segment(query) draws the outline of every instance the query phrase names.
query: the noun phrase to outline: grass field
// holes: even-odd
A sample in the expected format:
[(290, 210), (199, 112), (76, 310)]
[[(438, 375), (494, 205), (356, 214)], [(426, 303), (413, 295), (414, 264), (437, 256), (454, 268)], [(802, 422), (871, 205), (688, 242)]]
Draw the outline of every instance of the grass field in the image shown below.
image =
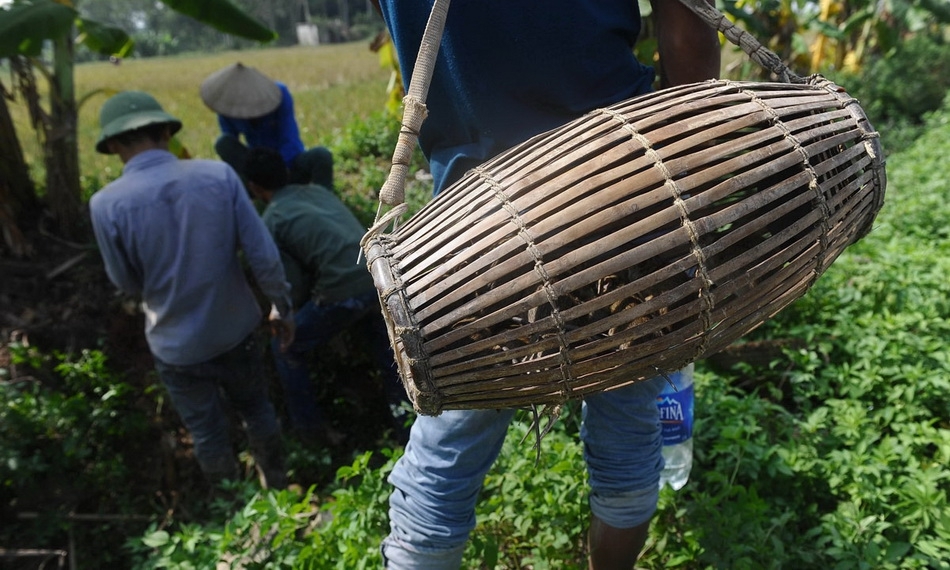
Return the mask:
[[(183, 121), (184, 127), (178, 137), (194, 157), (216, 158), (212, 145), (219, 132), (215, 116), (199, 98), (199, 85), (210, 73), (237, 61), (253, 67), (288, 86), (295, 99), (295, 110), (304, 145), (330, 144), (342, 127), (355, 118), (384, 107), (390, 71), (380, 67), (377, 55), (370, 51), (367, 41), (311, 47), (295, 47), (223, 52), (205, 56), (198, 55), (126, 60), (117, 65), (104, 62), (81, 64), (76, 67), (77, 100), (86, 98), (79, 111), (79, 149), (83, 187), (87, 194), (118, 175), (122, 166), (116, 158), (97, 154), (93, 147), (99, 133), (98, 116), (101, 105), (113, 93), (124, 90), (144, 90), (155, 96), (167, 111)], [(29, 125), (25, 108), (19, 102), (12, 105), (17, 131), (37, 181), (42, 181), (42, 161), (37, 141)]]

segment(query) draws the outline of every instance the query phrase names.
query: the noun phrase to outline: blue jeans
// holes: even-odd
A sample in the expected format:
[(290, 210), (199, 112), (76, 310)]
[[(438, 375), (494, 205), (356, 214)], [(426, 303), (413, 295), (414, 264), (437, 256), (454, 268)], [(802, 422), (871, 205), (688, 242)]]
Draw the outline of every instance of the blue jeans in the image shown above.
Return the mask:
[[(499, 454), (515, 410), (509, 410), (447, 411), (438, 416), (420, 416), (416, 418), (405, 453), (397, 462), (389, 478), (394, 489), (390, 497), (390, 534), (383, 542), (382, 551), (387, 569), (455, 570), (460, 567), (467, 539), (475, 524), (475, 507), (484, 478)], [(658, 497), (659, 474), (662, 468), (661, 435), (656, 399), (666, 381), (662, 378), (653, 378), (624, 388), (586, 396), (582, 406), (583, 421), (580, 435), (588, 471), (591, 511), (600, 519), (616, 528), (631, 528), (649, 520), (655, 511)]]
[(268, 385), (262, 374), (262, 357), (259, 347), (252, 334), (236, 347), (206, 362), (184, 366), (170, 365), (155, 358), (155, 365), (160, 377), (168, 392), (173, 406), (193, 438), (195, 455), (204, 474), (212, 481), (236, 478), (238, 474), (234, 451), (230, 437), (230, 423), (223, 396), (244, 422), (250, 446), (256, 457), (279, 446), (280, 430), (275, 410), (269, 398)]
[(272, 345), (277, 371), (283, 387), (285, 401), (292, 428), (301, 433), (310, 435), (317, 434), (324, 428), (326, 420), (322, 407), (318, 403), (308, 361), (308, 354), (317, 347), (326, 345), (336, 335), (353, 325), (358, 338), (363, 340), (380, 372), (387, 399), (391, 406), (397, 406), (408, 400), (398, 375), (384, 322), (380, 312), (376, 290), (336, 303), (318, 304), (308, 300), (294, 315), (296, 329), (294, 342), (286, 352), (281, 352), (276, 341)]

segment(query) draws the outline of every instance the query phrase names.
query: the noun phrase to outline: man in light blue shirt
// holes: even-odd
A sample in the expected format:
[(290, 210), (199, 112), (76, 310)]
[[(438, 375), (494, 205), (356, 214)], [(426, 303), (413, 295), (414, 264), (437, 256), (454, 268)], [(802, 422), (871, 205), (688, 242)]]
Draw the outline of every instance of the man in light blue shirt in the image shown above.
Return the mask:
[(100, 113), (102, 132), (95, 149), (104, 154), (117, 154), (124, 164), (122, 176), (95, 194), (90, 201), (91, 219), (108, 276), (123, 292), (141, 298), (145, 316), (145, 334), (158, 371), (183, 422), (193, 436), (197, 461), (210, 482), (237, 478), (238, 471), (229, 435), (229, 421), (221, 400), (222, 392), (245, 422), (250, 446), (265, 486), (285, 486), (279, 424), (261, 372), (261, 352), (253, 339), (263, 314), (245, 275), (237, 252), (241, 251), (260, 289), (272, 304), (270, 321), (283, 346), (290, 346), (294, 333), (289, 286), (276, 247), (234, 170), (224, 163), (201, 160), (179, 160), (167, 150), (170, 137), (181, 128), (181, 122), (166, 113), (150, 94), (128, 90), (107, 100)]

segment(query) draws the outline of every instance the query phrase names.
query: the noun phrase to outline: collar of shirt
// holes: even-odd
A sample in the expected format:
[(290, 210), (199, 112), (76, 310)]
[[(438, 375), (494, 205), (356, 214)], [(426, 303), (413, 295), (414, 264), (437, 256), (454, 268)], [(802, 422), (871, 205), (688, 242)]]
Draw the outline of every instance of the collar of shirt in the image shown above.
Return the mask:
[(153, 167), (153, 166), (167, 162), (180, 160), (169, 151), (160, 149), (150, 149), (137, 154), (130, 159), (123, 167), (123, 174), (130, 174), (135, 172)]

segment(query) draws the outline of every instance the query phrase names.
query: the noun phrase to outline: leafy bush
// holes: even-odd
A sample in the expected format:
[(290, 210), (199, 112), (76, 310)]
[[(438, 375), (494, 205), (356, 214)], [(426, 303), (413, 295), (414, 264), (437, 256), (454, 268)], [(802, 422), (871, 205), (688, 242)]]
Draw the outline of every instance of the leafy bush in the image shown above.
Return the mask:
[[(139, 557), (138, 570), (165, 568), (177, 570), (211, 567), (222, 560), (252, 568), (360, 569), (380, 567), (379, 545), (388, 532), (388, 496), (391, 490), (386, 478), (402, 451), (383, 449), (377, 454), (366, 452), (338, 470), (336, 479), (320, 500), (313, 488), (301, 496), (287, 491), (256, 493), (241, 511), (220, 522), (201, 526), (189, 523), (178, 524), (172, 532), (155, 524), (141, 538), (130, 540), (127, 547)], [(478, 507), (479, 522), (465, 556), (466, 567), (487, 567), (580, 568), (584, 562), (581, 543), (586, 517), (584, 494), (580, 491), (585, 478), (579, 443), (566, 432), (564, 421), (545, 438), (537, 463), (532, 447), (521, 442), (521, 435), (528, 433), (528, 423), (515, 422), (492, 474), (487, 478), (483, 498)]]
[[(6, 371), (7, 380), (0, 382), (0, 493), (3, 508), (22, 513), (37, 512), (38, 518), (0, 527), (0, 544), (40, 547), (62, 547), (71, 524), (65, 515), (72, 512), (97, 513), (136, 512), (142, 499), (129, 484), (130, 471), (124, 454), (130, 446), (143, 439), (148, 426), (145, 417), (136, 407), (132, 388), (108, 370), (106, 358), (101, 351), (87, 350), (73, 356), (60, 354), (45, 356), (32, 348), (14, 342), (8, 345), (16, 375)], [(95, 545), (114, 535), (115, 530), (107, 525), (73, 525), (72, 530), (79, 546), (81, 559), (103, 564), (115, 561), (122, 553), (114, 550), (96, 551)], [(54, 501), (60, 505), (59, 512), (43, 512)]]
[(863, 81), (857, 83), (858, 92), (866, 101), (867, 108), (872, 115), (884, 119), (905, 118), (921, 124), (926, 113), (938, 110), (950, 86), (950, 46), (940, 37), (922, 33), (911, 37), (898, 45), (894, 52), (873, 62), (863, 73)]
[[(38, 485), (57, 479), (73, 486), (80, 495), (89, 491), (84, 486), (100, 489), (110, 489), (121, 485), (128, 473), (117, 452), (122, 449), (125, 439), (141, 436), (146, 426), (144, 417), (133, 409), (129, 385), (120, 381), (107, 370), (104, 353), (86, 350), (75, 358), (57, 354), (51, 359), (56, 376), (52, 381), (62, 383), (61, 389), (45, 384), (41, 378), (23, 376), (11, 382), (0, 383), (0, 398), (5, 404), (0, 410), (0, 435), (4, 486), (15, 491), (21, 497), (50, 492), (48, 487)], [(13, 363), (38, 372), (49, 358), (21, 345), (11, 344)]]
[[(867, 238), (846, 250), (809, 293), (752, 334), (746, 340), (801, 339), (781, 357), (765, 364), (743, 363), (723, 371), (703, 362), (698, 365), (695, 461), (690, 483), (680, 492), (664, 489), (639, 568), (950, 568), (950, 351), (946, 350), (950, 331), (950, 194), (942, 168), (950, 149), (950, 101), (926, 119), (926, 133), (907, 150), (889, 157), (889, 189), (884, 208)], [(359, 451), (329, 484), (304, 491), (261, 492), (254, 483), (242, 482), (230, 490), (239, 503), (214, 502), (206, 522), (161, 517), (122, 550), (100, 548), (115, 543), (115, 529), (84, 530), (76, 539), (88, 549), (97, 549), (100, 567), (120, 567), (122, 555), (133, 558), (137, 568), (213, 568), (220, 563), (248, 568), (376, 568), (380, 562), (378, 545), (387, 532), (387, 478), (400, 450)], [(140, 505), (129, 477), (124, 446), (132, 439), (152, 440), (129, 387), (112, 373), (102, 352), (46, 356), (23, 345), (11, 345), (13, 365), (0, 371), (0, 489), (4, 507), (20, 509), (40, 493), (57, 493), (65, 511), (77, 506), (131, 512)], [(478, 523), (465, 554), (466, 568), (585, 568), (586, 484), (574, 405), (570, 407), (542, 444), (537, 462), (525, 421), (515, 421), (477, 507)], [(392, 124), (381, 115), (354, 129), (354, 140), (339, 141), (347, 175), (355, 176), (378, 159)], [(57, 546), (66, 524), (54, 517), (28, 524), (0, 527), (0, 543)], [(294, 450), (290, 467), (332, 471), (327, 457)], [(347, 179), (341, 190), (347, 197), (355, 186)]]
[[(389, 176), (400, 127), (399, 119), (384, 111), (378, 111), (365, 118), (353, 120), (342, 135), (338, 137), (332, 148), (335, 159), (335, 172), (337, 191), (362, 222), (368, 227), (373, 223), (379, 206), (378, 193)], [(431, 199), (432, 190), (426, 162), (417, 147), (412, 155), (406, 189), (407, 217)]]
[[(176, 523), (174, 532), (170, 532), (157, 523), (152, 524), (142, 538), (128, 541), (126, 548), (139, 558), (134, 568), (142, 570), (159, 568), (179, 570), (193, 570), (216, 567), (221, 561), (234, 568), (274, 569), (311, 566), (298, 566), (298, 561), (307, 559), (312, 553), (299, 539), (315, 518), (316, 510), (310, 502), (310, 492), (302, 499), (292, 491), (261, 491), (245, 497), (246, 505), (232, 515), (231, 503), (220, 502), (213, 511), (221, 523), (198, 524), (194, 523)], [(239, 493), (247, 495), (251, 486), (236, 484)]]
[(244, 496), (245, 506), (233, 514), (230, 503), (217, 504), (215, 521), (202, 526), (194, 523), (173, 523), (170, 529), (155, 522), (141, 538), (130, 539), (126, 546), (137, 558), (136, 570), (158, 569), (187, 570), (215, 567), (221, 560), (234, 567), (264, 569), (300, 568), (305, 569), (358, 569), (379, 567), (381, 563), (378, 547), (388, 528), (386, 505), (388, 487), (385, 478), (398, 455), (385, 449), (380, 454), (390, 459), (382, 466), (372, 466), (373, 455), (370, 451), (359, 455), (352, 464), (339, 468), (335, 484), (321, 501), (313, 488), (301, 494), (286, 490), (249, 492), (251, 487), (245, 484), (235, 484), (236, 494)]
[[(768, 364), (744, 363), (722, 371), (701, 363), (697, 368), (697, 408), (694, 467), (689, 484), (679, 492), (664, 489), (639, 568), (879, 568), (883, 569), (950, 568), (950, 359), (946, 339), (950, 337), (950, 243), (950, 195), (941, 166), (950, 150), (950, 106), (929, 118), (928, 131), (910, 150), (890, 158), (888, 199), (870, 235), (846, 251), (807, 295), (749, 336), (749, 340), (800, 339), (804, 342)], [(144, 568), (192, 568), (253, 553), (259, 558), (248, 568), (366, 568), (379, 566), (378, 544), (386, 534), (387, 476), (400, 452), (383, 451), (381, 455), (364, 454), (343, 469), (319, 501), (316, 489), (300, 498), (286, 493), (256, 497), (228, 523), (153, 533), (144, 538), (155, 546)], [(477, 510), (478, 523), (465, 554), (465, 567), (503, 569), (528, 568), (585, 568), (586, 480), (571, 406), (543, 443), (537, 464), (524, 422), (514, 423), (499, 459), (488, 476)], [(266, 548), (250, 540), (251, 535), (267, 538)], [(179, 564), (158, 564), (178, 555)], [(327, 525), (318, 508), (333, 516)]]
[(923, 131), (926, 115), (940, 108), (950, 87), (950, 47), (942, 37), (920, 33), (898, 44), (896, 49), (874, 60), (855, 75), (837, 74), (835, 81), (848, 88), (849, 92), (859, 100), (875, 128), (882, 133), (885, 151), (892, 154), (908, 147)]
[(806, 296), (756, 333), (762, 337), (797, 337), (806, 339), (809, 347), (788, 354), (795, 367), (786, 372), (794, 390), (795, 423), (794, 438), (780, 443), (777, 451), (795, 475), (794, 485), (773, 485), (771, 489), (786, 492), (809, 478), (821, 487), (803, 492), (795, 510), (801, 514), (803, 544), (821, 564), (850, 568), (946, 568), (950, 559), (950, 516), (946, 507), (950, 484), (950, 362), (946, 339), (950, 337), (950, 245), (948, 189), (939, 165), (950, 148), (950, 114), (947, 106), (929, 120), (927, 133), (906, 152), (891, 158), (889, 170), (890, 187), (886, 205), (869, 236), (848, 250)]

